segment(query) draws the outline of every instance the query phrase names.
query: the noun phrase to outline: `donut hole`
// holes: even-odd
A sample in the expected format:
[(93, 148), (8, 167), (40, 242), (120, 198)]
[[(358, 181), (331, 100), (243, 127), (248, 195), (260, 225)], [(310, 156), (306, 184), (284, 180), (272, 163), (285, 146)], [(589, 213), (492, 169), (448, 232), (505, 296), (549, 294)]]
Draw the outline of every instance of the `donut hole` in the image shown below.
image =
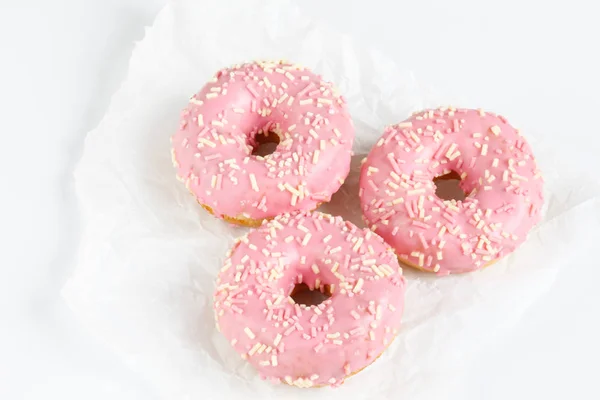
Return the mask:
[(438, 176), (433, 179), (433, 183), (435, 184), (436, 188), (435, 194), (442, 200), (449, 200), (462, 201), (468, 196), (460, 186), (461, 180), (460, 175), (455, 171), (451, 171), (451, 172)]
[(330, 285), (321, 285), (319, 289), (312, 289), (304, 283), (299, 283), (295, 285), (290, 294), (290, 296), (294, 302), (301, 305), (310, 306), (315, 306), (320, 304), (326, 300), (331, 297)]
[(252, 145), (253, 149), (251, 155), (257, 156), (264, 157), (274, 153), (277, 147), (280, 142), (280, 138), (278, 134), (274, 132), (270, 131), (264, 131), (260, 130), (254, 137)]

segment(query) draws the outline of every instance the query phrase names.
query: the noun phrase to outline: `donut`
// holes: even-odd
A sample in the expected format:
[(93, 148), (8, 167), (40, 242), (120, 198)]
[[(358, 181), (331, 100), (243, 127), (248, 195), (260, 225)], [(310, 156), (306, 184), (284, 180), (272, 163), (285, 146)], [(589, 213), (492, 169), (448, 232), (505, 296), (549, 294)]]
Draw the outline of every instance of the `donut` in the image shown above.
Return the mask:
[[(249, 226), (259, 226), (263, 220), (281, 214), (315, 209), (318, 205), (329, 200), (342, 184), (349, 172), (354, 134), (354, 128), (343, 97), (337, 94), (332, 84), (305, 68), (281, 61), (275, 62), (252, 62), (221, 70), (190, 101), (187, 107), (182, 111), (179, 129), (172, 137), (172, 157), (178, 177), (206, 210), (218, 217), (234, 223)], [(255, 152), (263, 142), (277, 144), (273, 153), (260, 155)]]
[[(214, 308), (217, 327), (240, 355), (258, 370), (262, 378), (302, 387), (336, 386), (374, 361), (396, 336), (400, 325), (406, 283), (394, 252), (379, 236), (367, 229), (360, 229), (341, 218), (317, 212), (301, 212), (293, 215), (285, 214), (274, 218), (240, 239), (231, 250), (218, 276), (214, 300)], [(292, 298), (299, 283), (311, 290), (319, 290), (327, 298), (319, 304), (305, 304)]]
[[(540, 220), (543, 203), (543, 180), (530, 147), (524, 137), (501, 116), (481, 110), (449, 108), (427, 110), (416, 113), (403, 122), (386, 128), (383, 135), (362, 162), (359, 195), (363, 217), (369, 225), (393, 247), (402, 262), (413, 267), (443, 275), (473, 271), (488, 265), (515, 250), (526, 238), (530, 230)], [(460, 179), (459, 187), (464, 193), (464, 199), (444, 199), (437, 196), (435, 180), (449, 178)]]

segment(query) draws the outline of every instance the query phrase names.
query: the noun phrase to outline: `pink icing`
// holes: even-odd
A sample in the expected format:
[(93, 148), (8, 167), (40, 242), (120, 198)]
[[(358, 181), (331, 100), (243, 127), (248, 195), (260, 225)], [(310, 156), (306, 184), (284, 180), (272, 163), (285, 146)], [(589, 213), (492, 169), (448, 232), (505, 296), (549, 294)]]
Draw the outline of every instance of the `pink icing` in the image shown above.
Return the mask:
[[(257, 369), (263, 377), (303, 387), (322, 385), (338, 385), (349, 375), (369, 365), (389, 344), (396, 335), (402, 314), (405, 281), (394, 252), (381, 238), (367, 229), (362, 230), (340, 218), (320, 213), (303, 212), (292, 216), (288, 214), (277, 217), (239, 240), (230, 252), (218, 277), (214, 307), (218, 327), (237, 352)], [(333, 295), (317, 306), (298, 305), (289, 296), (295, 283), (303, 282), (312, 289), (328, 285)]]
[[(526, 238), (529, 231), (540, 219), (540, 210), (543, 204), (543, 182), (530, 147), (524, 138), (501, 116), (479, 110), (441, 108), (417, 113), (402, 123), (389, 127), (365, 159), (360, 176), (360, 198), (364, 216), (373, 229), (393, 247), (400, 258), (411, 264), (442, 275), (475, 270), (515, 250)], [(462, 177), (460, 186), (467, 196), (464, 201), (442, 200), (436, 196), (433, 178), (455, 171)]]
[[(343, 98), (337, 94), (331, 83), (323, 81), (319, 76), (302, 67), (282, 62), (253, 62), (222, 70), (194, 96), (182, 114), (180, 129), (172, 138), (174, 163), (178, 176), (201, 203), (210, 207), (218, 217), (247, 218), (258, 220), (293, 211), (315, 209), (319, 203), (329, 201), (332, 194), (338, 190), (349, 172), (354, 129)], [(259, 131), (277, 133), (281, 140), (275, 152), (264, 157), (252, 155), (256, 135)]]

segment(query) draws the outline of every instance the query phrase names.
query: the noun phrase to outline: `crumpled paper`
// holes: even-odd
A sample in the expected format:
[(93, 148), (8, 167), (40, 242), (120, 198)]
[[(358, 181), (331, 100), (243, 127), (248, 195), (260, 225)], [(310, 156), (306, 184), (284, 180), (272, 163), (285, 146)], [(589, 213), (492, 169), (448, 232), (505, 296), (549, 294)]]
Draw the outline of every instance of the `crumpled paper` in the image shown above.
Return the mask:
[(102, 123), (87, 136), (84, 153), (75, 171), (76, 187), (83, 215), (84, 227), (77, 267), (63, 290), (64, 298), (83, 322), (166, 399), (349, 399), (429, 399), (449, 391), (454, 378), (477, 350), (512, 327), (529, 305), (550, 287), (560, 267), (569, 266), (570, 253), (589, 250), (592, 235), (586, 234), (600, 225), (600, 191), (594, 181), (575, 173), (561, 180), (563, 165), (554, 155), (552, 138), (525, 132), (546, 175), (546, 217), (518, 251), (481, 272), (439, 278), (405, 268), (408, 284), (402, 331), (381, 358), (338, 388), (302, 389), (264, 382), (231, 348), (215, 328), (211, 307), (216, 274), (233, 239), (247, 231), (215, 219), (200, 208), (176, 177), (171, 163), (169, 137), (178, 125), (179, 113), (191, 96), (221, 67), (251, 59), (284, 58), (306, 65), (336, 84), (349, 103), (357, 134), (352, 172), (343, 187), (322, 210), (340, 215), (362, 227), (357, 195), (359, 162), (379, 136), (385, 125), (403, 120), (411, 111), (444, 104), (444, 99), (430, 97), (407, 71), (401, 69), (380, 53), (357, 47), (351, 40), (302, 16), (291, 1), (246, 1), (188, 0), (174, 1), (164, 8), (132, 54), (127, 78), (114, 97)]

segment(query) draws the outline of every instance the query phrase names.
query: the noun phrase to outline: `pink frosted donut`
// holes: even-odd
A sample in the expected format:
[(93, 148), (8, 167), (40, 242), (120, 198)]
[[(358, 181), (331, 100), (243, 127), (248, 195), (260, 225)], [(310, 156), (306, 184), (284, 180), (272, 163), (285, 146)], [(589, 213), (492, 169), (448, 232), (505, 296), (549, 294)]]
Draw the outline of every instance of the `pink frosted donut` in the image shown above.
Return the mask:
[[(345, 378), (359, 371), (374, 361), (393, 340), (399, 327), (403, 308), (405, 281), (394, 252), (381, 238), (367, 229), (362, 230), (340, 218), (320, 213), (303, 212), (292, 216), (287, 214), (277, 217), (239, 240), (230, 252), (218, 277), (214, 304), (217, 326), (238, 353), (258, 370), (263, 378), (303, 387), (341, 384)], [(300, 283), (329, 294), (329, 298), (317, 305), (297, 304), (291, 296), (295, 286)]]
[[(281, 62), (253, 62), (222, 70), (193, 97), (182, 115), (180, 128), (172, 138), (172, 153), (178, 176), (202, 205), (218, 217), (246, 225), (258, 225), (265, 219), (285, 213), (316, 208), (320, 203), (329, 201), (332, 194), (338, 190), (349, 172), (354, 129), (343, 98), (336, 93), (333, 85), (304, 67)], [(278, 141), (277, 149), (271, 154), (263, 156), (252, 154), (259, 141)]]
[[(389, 127), (365, 159), (361, 170), (359, 194), (364, 217), (374, 230), (392, 246), (401, 260), (412, 266), (442, 275), (476, 270), (493, 262), (516, 249), (526, 238), (529, 231), (540, 220), (540, 210), (543, 204), (543, 182), (530, 147), (522, 136), (501, 116), (479, 110), (441, 108), (417, 113), (402, 123)], [(460, 179), (460, 187), (466, 196), (464, 200), (443, 200), (438, 197), (433, 179), (451, 173)]]

